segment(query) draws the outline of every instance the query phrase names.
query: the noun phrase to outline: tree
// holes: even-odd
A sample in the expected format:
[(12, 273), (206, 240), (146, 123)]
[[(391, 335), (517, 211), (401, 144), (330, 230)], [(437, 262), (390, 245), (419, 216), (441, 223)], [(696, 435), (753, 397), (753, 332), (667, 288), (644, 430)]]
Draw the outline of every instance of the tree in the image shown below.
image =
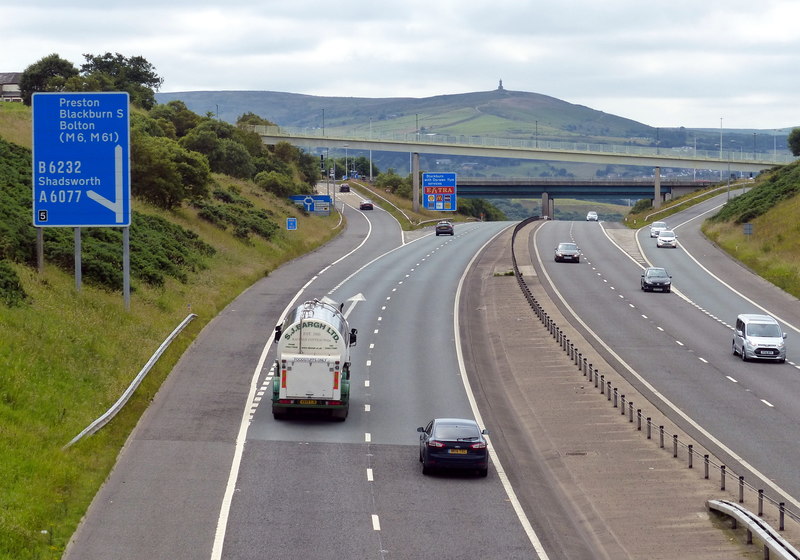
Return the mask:
[(38, 92), (50, 92), (65, 91), (67, 82), (73, 77), (78, 76), (79, 72), (71, 62), (61, 58), (57, 54), (53, 53), (28, 66), (23, 72), (19, 82), (24, 104), (30, 106), (32, 101), (32, 94)]
[(179, 100), (172, 100), (165, 104), (159, 104), (150, 110), (150, 116), (155, 119), (162, 119), (171, 122), (174, 127), (175, 133), (178, 138), (181, 138), (200, 123), (201, 117), (187, 108), (184, 102)]
[(794, 128), (787, 138), (787, 143), (789, 148), (791, 152), (794, 156), (800, 156), (800, 128)]
[(206, 158), (201, 154), (184, 149), (174, 140), (164, 137), (152, 137), (142, 133), (132, 134), (132, 156), (134, 163), (131, 174), (132, 186), (132, 194), (161, 208), (170, 209), (177, 207), (185, 200), (192, 198), (202, 198), (208, 196), (208, 185), (210, 181), (210, 170)]
[(131, 103), (148, 110), (155, 106), (155, 95), (154, 90), (158, 90), (163, 83), (163, 79), (156, 74), (154, 68), (147, 60), (140, 56), (136, 56), (128, 58), (118, 53), (106, 53), (100, 56), (88, 54), (83, 55), (86, 61), (81, 67), (81, 75), (87, 81), (95, 79), (111, 86), (99, 91), (126, 91), (130, 94)]

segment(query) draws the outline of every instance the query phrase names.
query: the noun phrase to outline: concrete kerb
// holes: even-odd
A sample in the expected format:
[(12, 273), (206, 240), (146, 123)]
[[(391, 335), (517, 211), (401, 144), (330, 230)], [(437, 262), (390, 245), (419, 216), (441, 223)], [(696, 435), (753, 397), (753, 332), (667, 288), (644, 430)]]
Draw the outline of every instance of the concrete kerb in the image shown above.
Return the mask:
[[(722, 461), (700, 444), (692, 439), (680, 428), (659, 411), (656, 405), (648, 401), (624, 376), (614, 369), (602, 356), (565, 317), (549, 297), (537, 276), (530, 257), (529, 238), (533, 229), (539, 227), (542, 223), (532, 222), (517, 233), (513, 249), (518, 269), (522, 274), (522, 280), (541, 311), (557, 332), (553, 337), (553, 345), (561, 344), (566, 358), (575, 364), (576, 380), (583, 379), (590, 388), (595, 390), (598, 399), (605, 399), (611, 407), (618, 408), (621, 422), (629, 422), (632, 430), (641, 432), (643, 438), (652, 439), (654, 446), (662, 447), (665, 453), (671, 453), (679, 467), (696, 470), (699, 480), (707, 479), (709, 496), (738, 502), (753, 511), (762, 512), (761, 518), (774, 527), (781, 526), (777, 507), (762, 508), (754, 491), (748, 496), (742, 493), (742, 478), (725, 468)], [(800, 524), (790, 521), (780, 533), (788, 541), (798, 542), (800, 538)], [(536, 314), (536, 310), (531, 309), (531, 313)], [(541, 319), (545, 329), (545, 320)]]

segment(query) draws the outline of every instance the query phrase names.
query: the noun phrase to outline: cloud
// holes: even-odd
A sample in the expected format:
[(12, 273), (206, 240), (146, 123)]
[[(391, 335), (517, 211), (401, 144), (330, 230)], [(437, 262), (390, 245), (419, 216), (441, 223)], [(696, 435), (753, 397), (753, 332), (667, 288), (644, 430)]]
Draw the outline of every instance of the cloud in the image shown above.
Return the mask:
[(331, 96), (368, 97), (419, 97), (494, 89), (501, 78), (506, 88), (541, 93), (656, 126), (714, 127), (722, 115), (731, 127), (772, 129), (800, 125), (800, 109), (793, 100), (800, 84), (800, 38), (793, 28), (800, 17), (800, 3), (789, 0), (719, 1), (566, 0), (559, 2), (504, 0), (371, 1), (342, 0), (334, 5), (316, 0), (272, 1), (236, 0), (226, 3), (197, 0), (117, 2), (78, 0), (68, 5), (49, 0), (32, 0), (5, 8), (0, 33), (15, 48), (5, 53), (2, 71), (19, 71), (52, 52), (80, 66), (84, 54), (118, 53), (144, 56), (164, 79), (163, 91), (216, 90), (265, 90)]

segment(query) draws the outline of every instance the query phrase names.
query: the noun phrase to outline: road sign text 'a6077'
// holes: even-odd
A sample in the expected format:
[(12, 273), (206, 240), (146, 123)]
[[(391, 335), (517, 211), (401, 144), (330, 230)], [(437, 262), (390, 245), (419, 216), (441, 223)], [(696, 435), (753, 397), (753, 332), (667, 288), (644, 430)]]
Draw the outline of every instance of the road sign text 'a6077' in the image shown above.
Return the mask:
[(66, 227), (113, 226), (122, 227), (130, 225), (130, 152), (129, 129), (129, 97), (127, 92), (61, 92), (57, 93), (33, 93), (33, 112), (33, 225), (39, 227)]

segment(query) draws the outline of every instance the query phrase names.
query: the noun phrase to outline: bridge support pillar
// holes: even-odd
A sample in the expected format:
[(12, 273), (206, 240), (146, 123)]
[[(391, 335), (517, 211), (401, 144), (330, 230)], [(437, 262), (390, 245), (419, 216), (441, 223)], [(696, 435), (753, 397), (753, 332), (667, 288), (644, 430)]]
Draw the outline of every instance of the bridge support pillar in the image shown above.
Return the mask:
[(419, 163), (419, 153), (412, 153), (412, 164), (411, 168), (412, 178), (412, 209), (414, 212), (418, 212), (420, 208), (420, 186)]
[(541, 219), (545, 219), (550, 217), (550, 205), (549, 196), (547, 192), (543, 192), (541, 202)]
[(653, 208), (658, 210), (661, 206), (662, 200), (661, 190), (660, 171), (660, 167), (654, 167), (654, 189)]

